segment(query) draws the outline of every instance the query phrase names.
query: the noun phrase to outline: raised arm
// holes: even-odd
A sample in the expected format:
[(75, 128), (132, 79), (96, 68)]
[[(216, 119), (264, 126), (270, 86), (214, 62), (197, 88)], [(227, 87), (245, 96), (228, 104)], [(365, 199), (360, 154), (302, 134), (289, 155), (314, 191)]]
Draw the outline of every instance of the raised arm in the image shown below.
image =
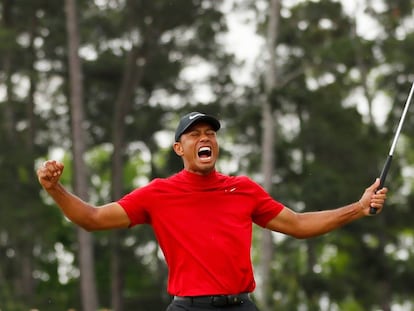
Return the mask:
[(130, 223), (129, 219), (125, 211), (118, 203), (114, 202), (97, 207), (87, 203), (75, 195), (66, 190), (64, 186), (59, 181), (64, 169), (64, 165), (58, 161), (50, 160), (43, 163), (37, 170), (37, 174), (39, 182), (42, 186), (53, 199), (62, 211), (66, 217), (76, 224), (89, 231), (128, 227)]
[(387, 188), (376, 191), (380, 182), (378, 178), (373, 185), (367, 188), (359, 201), (336, 209), (313, 212), (297, 213), (287, 207), (278, 215), (269, 222), (266, 227), (271, 230), (287, 234), (297, 238), (308, 238), (324, 234), (362, 217), (371, 215), (369, 214), (370, 206), (377, 208), (379, 213), (382, 209), (386, 198)]

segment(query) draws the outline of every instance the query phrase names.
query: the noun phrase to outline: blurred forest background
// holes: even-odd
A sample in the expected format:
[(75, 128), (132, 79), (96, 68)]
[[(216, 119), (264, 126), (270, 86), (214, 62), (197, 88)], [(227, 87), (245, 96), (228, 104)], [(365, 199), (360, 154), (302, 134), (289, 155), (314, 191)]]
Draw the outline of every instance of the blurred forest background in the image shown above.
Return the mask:
[[(35, 168), (47, 158), (62, 160), (66, 166), (62, 182), (82, 198), (98, 205), (111, 201), (156, 177), (168, 176), (182, 169), (181, 161), (171, 150), (175, 125), (182, 114), (194, 110), (214, 114), (222, 120), (223, 128), (219, 133), (222, 155), (217, 169), (227, 174), (247, 174), (265, 186), (275, 198), (297, 211), (328, 209), (356, 201), (365, 189), (379, 175), (414, 77), (414, 0), (297, 1), (293, 0), (76, 0), (55, 1), (39, 0), (0, 0), (0, 201), (0, 311), (41, 310), (164, 310), (171, 299), (166, 292), (166, 267), (150, 227), (144, 226), (109, 232), (86, 233), (68, 222), (38, 185)], [(407, 117), (387, 181), (390, 193), (384, 212), (379, 216), (360, 220), (324, 236), (307, 240), (298, 240), (256, 228), (252, 252), (258, 286), (253, 296), (262, 310), (339, 310), (356, 311), (379, 310), (412, 310), (414, 306), (414, 232), (412, 221), (414, 162), (414, 119), (412, 111)], [(257, 36), (254, 41), (240, 31), (248, 25)], [(247, 63), (240, 55), (254, 55)], [(239, 21), (240, 28), (230, 22)]]

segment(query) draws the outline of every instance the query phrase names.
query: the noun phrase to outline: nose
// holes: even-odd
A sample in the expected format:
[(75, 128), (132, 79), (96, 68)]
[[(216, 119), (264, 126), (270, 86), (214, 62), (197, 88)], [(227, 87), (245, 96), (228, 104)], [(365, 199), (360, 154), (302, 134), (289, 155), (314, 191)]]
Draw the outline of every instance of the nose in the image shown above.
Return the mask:
[(203, 141), (207, 141), (209, 140), (209, 136), (208, 135), (206, 132), (202, 132), (204, 133), (201, 133), (200, 141), (205, 142)]

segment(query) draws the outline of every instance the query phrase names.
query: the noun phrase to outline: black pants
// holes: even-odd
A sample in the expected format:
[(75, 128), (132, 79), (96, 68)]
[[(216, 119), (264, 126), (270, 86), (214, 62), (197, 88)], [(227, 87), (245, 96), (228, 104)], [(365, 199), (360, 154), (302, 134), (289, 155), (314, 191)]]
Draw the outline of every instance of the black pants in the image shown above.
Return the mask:
[(168, 307), (166, 311), (203, 311), (207, 310), (222, 311), (259, 311), (255, 305), (251, 300), (244, 301), (244, 303), (240, 305), (227, 306), (223, 307), (217, 307), (209, 305), (205, 305), (193, 304), (189, 301), (181, 301), (173, 300)]

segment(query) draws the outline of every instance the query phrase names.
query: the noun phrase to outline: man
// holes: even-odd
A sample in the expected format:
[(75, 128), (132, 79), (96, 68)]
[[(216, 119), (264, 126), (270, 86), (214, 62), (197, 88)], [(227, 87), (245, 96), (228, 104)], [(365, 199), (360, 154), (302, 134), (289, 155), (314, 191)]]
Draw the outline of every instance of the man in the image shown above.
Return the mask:
[(192, 112), (182, 117), (176, 130), (173, 148), (176, 154), (182, 158), (184, 170), (168, 178), (154, 180), (147, 185), (133, 191), (117, 201), (96, 208), (70, 193), (62, 186), (59, 180), (64, 168), (62, 163), (52, 160), (46, 161), (37, 171), (39, 182), (71, 221), (89, 231), (129, 227), (144, 223), (151, 224), (164, 255), (169, 269), (168, 292), (174, 297), (167, 311), (184, 310), (194, 311), (203, 310), (221, 310), (228, 307), (232, 310), (249, 311), (258, 310), (249, 297), (255, 286), (250, 253), (253, 223), (273, 231), (290, 235), (297, 238), (308, 238), (326, 233), (355, 220), (369, 215), (370, 206), (377, 208), (380, 213), (386, 198), (387, 188), (376, 190), (379, 185), (378, 179), (366, 190), (358, 201), (339, 208), (315, 212), (297, 213), (270, 197), (263, 188), (247, 177), (229, 177), (216, 171), (215, 166), (219, 153), (219, 146), (215, 134), (220, 128), (220, 123), (216, 118), (199, 112)]

